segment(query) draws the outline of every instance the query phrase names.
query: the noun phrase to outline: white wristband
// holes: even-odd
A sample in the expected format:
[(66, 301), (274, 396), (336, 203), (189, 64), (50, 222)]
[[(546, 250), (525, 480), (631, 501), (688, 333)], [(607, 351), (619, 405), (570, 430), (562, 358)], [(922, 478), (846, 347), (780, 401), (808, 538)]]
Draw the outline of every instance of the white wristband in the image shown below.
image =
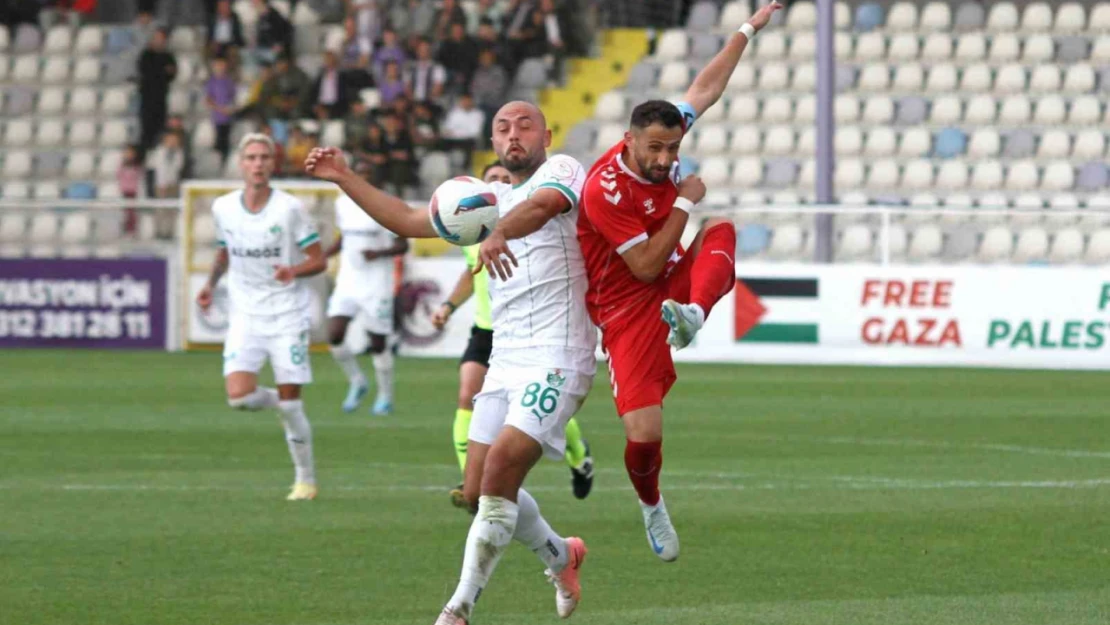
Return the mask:
[(743, 33), (747, 38), (749, 42), (754, 38), (756, 31), (754, 27), (749, 23), (744, 23), (738, 30), (738, 32)]
[(679, 197), (674, 200), (673, 207), (683, 211), (690, 215), (696, 204), (687, 198)]

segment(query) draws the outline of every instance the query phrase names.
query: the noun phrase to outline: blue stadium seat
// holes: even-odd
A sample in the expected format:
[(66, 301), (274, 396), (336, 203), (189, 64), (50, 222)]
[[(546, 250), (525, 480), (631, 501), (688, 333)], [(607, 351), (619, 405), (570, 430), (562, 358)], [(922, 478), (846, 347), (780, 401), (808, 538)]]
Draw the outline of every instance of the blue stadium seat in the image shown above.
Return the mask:
[(109, 29), (105, 45), (105, 52), (109, 54), (119, 54), (131, 50), (135, 45), (134, 33), (130, 27), (122, 26), (119, 26)]
[(700, 164), (698, 160), (692, 157), (682, 155), (679, 159), (679, 174), (682, 178), (697, 172), (700, 166)]
[(945, 128), (938, 133), (934, 140), (934, 153), (936, 157), (943, 158), (952, 158), (963, 154), (967, 145), (967, 135), (962, 131), (955, 128)]
[(1096, 161), (1085, 163), (1079, 170), (1077, 180), (1077, 188), (1081, 191), (1091, 192), (1100, 190), (1110, 185), (1110, 171), (1105, 163)]
[(865, 3), (857, 7), (855, 22), (855, 30), (865, 32), (882, 26), (884, 22), (884, 13), (882, 7), (876, 3)]
[(740, 229), (737, 239), (736, 256), (748, 256), (762, 253), (768, 246), (770, 239), (770, 231), (768, 227), (760, 224), (747, 224)]
[(96, 195), (96, 185), (86, 182), (75, 182), (68, 185), (65, 191), (65, 198), (87, 200), (95, 199)]

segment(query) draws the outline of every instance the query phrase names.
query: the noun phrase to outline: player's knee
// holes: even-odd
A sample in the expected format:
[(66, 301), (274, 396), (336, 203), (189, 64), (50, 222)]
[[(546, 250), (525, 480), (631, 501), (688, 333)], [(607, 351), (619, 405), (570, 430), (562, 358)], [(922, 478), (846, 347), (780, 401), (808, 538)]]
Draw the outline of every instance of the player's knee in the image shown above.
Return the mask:
[(701, 229), (703, 232), (707, 232), (711, 230), (722, 226), (727, 230), (729, 230), (735, 233), (735, 226), (731, 219), (726, 218), (714, 217), (715, 218), (710, 218), (705, 221)]

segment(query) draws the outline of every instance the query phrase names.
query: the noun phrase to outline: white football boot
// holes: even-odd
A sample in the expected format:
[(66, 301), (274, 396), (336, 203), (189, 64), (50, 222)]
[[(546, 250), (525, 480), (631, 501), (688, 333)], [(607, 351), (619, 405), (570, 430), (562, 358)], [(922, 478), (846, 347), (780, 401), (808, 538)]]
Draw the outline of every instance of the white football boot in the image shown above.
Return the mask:
[(650, 506), (640, 501), (640, 505), (642, 509), (647, 538), (652, 551), (661, 559), (667, 562), (675, 561), (679, 554), (679, 539), (670, 519), (662, 497), (656, 506)]
[(666, 342), (677, 349), (681, 349), (689, 345), (705, 322), (694, 304), (681, 304), (669, 298), (662, 303), (662, 320), (669, 326), (670, 330)]

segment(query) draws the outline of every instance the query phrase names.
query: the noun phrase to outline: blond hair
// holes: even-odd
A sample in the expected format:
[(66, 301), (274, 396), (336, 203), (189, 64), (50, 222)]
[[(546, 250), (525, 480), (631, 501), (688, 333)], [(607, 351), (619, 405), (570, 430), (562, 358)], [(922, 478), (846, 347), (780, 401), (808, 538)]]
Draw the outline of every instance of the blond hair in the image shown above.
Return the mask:
[(272, 155), (276, 155), (276, 147), (272, 138), (265, 134), (256, 132), (245, 135), (240, 141), (238, 145), (237, 152), (240, 157), (248, 146), (255, 143), (260, 143), (266, 145)]

